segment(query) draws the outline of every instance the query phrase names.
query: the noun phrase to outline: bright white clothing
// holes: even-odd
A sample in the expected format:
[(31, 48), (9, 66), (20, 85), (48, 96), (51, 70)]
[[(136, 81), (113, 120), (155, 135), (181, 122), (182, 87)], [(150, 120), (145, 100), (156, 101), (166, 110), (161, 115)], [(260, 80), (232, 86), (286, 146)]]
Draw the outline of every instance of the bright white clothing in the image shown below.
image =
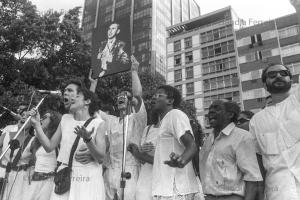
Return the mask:
[(57, 165), (56, 154), (55, 150), (49, 153), (47, 153), (43, 147), (40, 147), (36, 152), (36, 157), (35, 170), (33, 171), (38, 172), (47, 173), (54, 172)]
[[(23, 200), (49, 200), (54, 186), (54, 176), (52, 176), (45, 180), (33, 181), (32, 181), (26, 194), (23, 198)], [(53, 151), (49, 153), (46, 152), (43, 147), (40, 147), (36, 152), (36, 160), (34, 172), (47, 173), (49, 173), (54, 172), (57, 164), (55, 151)]]
[[(6, 185), (4, 195), (4, 199), (11, 200), (20, 200), (25, 195), (28, 190), (29, 186), (30, 172), (29, 173), (30, 169), (29, 167), (26, 171), (22, 170), (17, 172), (12, 170), (9, 174), (8, 179), (8, 181)], [(18, 166), (28, 164), (30, 159), (32, 155), (30, 151), (30, 148), (32, 140), (32, 138), (24, 150), (20, 159), (17, 165)], [(10, 133), (13, 132), (17, 132), (18, 128), (18, 126), (12, 126), (8, 129), (4, 129), (3, 134), (5, 134), (3, 144), (2, 150), (3, 150), (8, 146), (10, 139)], [(7, 165), (11, 151), (9, 149), (4, 156), (2, 162), (3, 165)], [(0, 177), (5, 177), (5, 168), (0, 167)], [(19, 148), (14, 151), (13, 161), (19, 149)]]
[[(106, 191), (106, 197), (108, 200), (113, 198), (115, 194), (120, 195), (120, 178), (122, 165), (123, 147), (123, 123), (124, 119), (107, 114), (99, 110), (98, 114), (107, 124), (109, 147), (109, 153), (108, 151), (109, 158), (106, 159), (110, 162), (106, 163), (108, 168), (104, 178), (106, 181), (105, 185)], [(128, 117), (128, 124), (127, 147), (131, 142), (139, 146), (140, 146), (141, 139), (143, 131), (146, 126), (147, 120), (147, 115), (144, 103), (142, 102), (141, 106), (138, 112), (131, 113)], [(126, 181), (125, 195), (125, 199), (135, 199), (136, 184), (138, 178), (140, 165), (138, 160), (127, 150), (126, 157), (126, 172), (131, 172), (131, 179)]]
[[(141, 165), (141, 169), (139, 175), (139, 177), (137, 182), (136, 195), (136, 200), (152, 200), (152, 171), (153, 165), (149, 163), (145, 163)], [(155, 126), (151, 126), (150, 129), (147, 126), (144, 130), (141, 142), (141, 145), (151, 142), (154, 146), (155, 147), (157, 142), (158, 136), (158, 130), (160, 129), (153, 127)], [(154, 150), (150, 152), (148, 152), (149, 155), (154, 156)]]
[[(105, 182), (106, 200), (114, 200), (115, 193), (117, 195), (120, 200), (121, 190), (120, 186), (121, 174), (121, 168), (112, 168), (112, 166), (109, 166), (105, 173), (105, 177), (103, 178), (108, 182)], [(124, 199), (127, 200), (125, 199), (135, 200), (135, 197), (137, 182), (139, 174), (139, 167), (137, 166), (126, 166), (126, 172), (128, 172), (131, 174), (131, 178), (127, 180), (126, 181), (126, 186), (124, 192)]]
[(299, 132), (300, 126), (300, 104), (299, 87), (294, 90), (296, 91), (283, 101), (275, 105), (269, 106), (258, 113), (250, 120), (250, 132), (254, 135), (257, 151), (262, 155), (264, 168), (267, 170), (265, 184), (265, 194), (267, 200), (300, 200), (300, 136)]
[[(51, 200), (80, 200), (84, 199), (95, 200), (105, 200), (105, 195), (104, 186), (102, 174), (102, 165), (95, 161), (89, 163), (84, 165), (76, 161), (74, 155), (73, 160), (71, 180), (71, 187), (69, 191), (63, 195), (59, 195), (55, 194), (54, 189), (51, 196)], [(83, 126), (86, 121), (76, 121), (71, 114), (66, 114), (62, 116), (61, 124), (62, 138), (60, 144), (60, 149), (58, 157), (58, 161), (64, 163), (58, 169), (59, 172), (62, 169), (67, 166), (69, 159), (71, 149), (77, 135), (74, 132), (76, 126)], [(86, 128), (89, 131), (94, 128), (94, 132), (92, 133), (92, 137), (95, 137), (97, 129), (100, 123), (105, 123), (100, 119), (95, 117)], [(82, 139), (80, 139), (77, 149), (74, 154), (75, 155), (77, 150), (88, 148)]]
[(203, 146), (200, 151), (199, 167), (203, 188), (204, 194), (217, 195), (215, 196), (229, 195), (236, 194), (234, 195), (245, 196), (245, 181), (250, 181), (255, 182), (263, 180), (261, 174), (257, 161), (256, 152), (251, 134), (247, 131), (236, 127), (234, 123), (229, 123), (220, 133), (215, 139), (214, 133), (211, 133), (205, 141)]
[(169, 160), (170, 160), (169, 155), (173, 152), (180, 155), (184, 152), (185, 146), (181, 143), (180, 138), (188, 131), (193, 134), (191, 126), (188, 118), (186, 114), (179, 110), (175, 109), (169, 111), (162, 120), (159, 132), (159, 137), (157, 141), (157, 145), (155, 151), (153, 170), (152, 189), (152, 196), (174, 196), (174, 186), (176, 186), (177, 195), (184, 195), (201, 192), (196, 179), (196, 175), (191, 162), (190, 162), (183, 168), (174, 168), (170, 167), (163, 162)]
[(51, 196), (53, 190), (54, 184), (54, 176), (45, 180), (37, 181), (31, 181), (30, 185), (29, 185), (25, 195), (22, 198), (22, 200), (49, 200)]
[[(108, 130), (109, 150), (110, 164), (113, 168), (122, 166), (123, 146), (123, 123), (124, 119), (120, 119), (119, 117), (110, 117), (109, 121), (110, 119)], [(131, 142), (139, 146), (140, 146), (141, 139), (143, 131), (146, 126), (147, 120), (147, 115), (145, 107), (143, 102), (138, 112), (130, 114), (128, 118), (129, 120), (128, 124), (127, 147)], [(139, 166), (139, 161), (135, 159), (135, 157), (127, 150), (126, 159), (126, 166)]]

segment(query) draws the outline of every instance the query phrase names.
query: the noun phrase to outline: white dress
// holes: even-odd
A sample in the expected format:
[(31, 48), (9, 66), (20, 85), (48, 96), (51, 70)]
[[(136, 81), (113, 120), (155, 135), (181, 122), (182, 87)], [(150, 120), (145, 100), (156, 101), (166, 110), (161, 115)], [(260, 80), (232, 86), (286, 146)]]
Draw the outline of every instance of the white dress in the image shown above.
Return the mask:
[[(54, 184), (53, 179), (54, 181), (54, 176), (52, 176), (45, 180), (35, 181), (31, 181), (31, 184), (29, 185), (29, 189), (23, 197), (23, 200), (49, 200), (53, 189)], [(55, 151), (53, 151), (49, 153), (46, 152), (43, 147), (40, 147), (36, 152), (36, 162), (34, 172), (47, 173), (49, 173), (54, 172), (57, 164)]]
[[(30, 172), (30, 168), (26, 169), (28, 170), (15, 171), (11, 170), (8, 177), (8, 181), (6, 185), (4, 194), (3, 199), (8, 200), (21, 200), (28, 190), (29, 186)], [(20, 159), (17, 166), (28, 164), (30, 159), (32, 155), (30, 151), (30, 145), (31, 147), (32, 138), (24, 150)], [(5, 135), (4, 138), (2, 150), (3, 150), (8, 146), (9, 140), (10, 142), (9, 132), (4, 130)], [(6, 166), (9, 160), (10, 153), (10, 149), (9, 149), (6, 154), (5, 154), (1, 163)], [(0, 177), (4, 178), (6, 169), (1, 167), (0, 170)], [(16, 149), (14, 152), (14, 158), (19, 150), (20, 149)], [(15, 131), (14, 129), (12, 132), (16, 132), (17, 130), (17, 126)]]
[[(102, 173), (102, 166), (98, 162), (94, 161), (84, 165), (78, 162), (73, 157), (73, 162), (71, 180), (71, 186), (69, 191), (64, 194), (60, 195), (55, 194), (54, 189), (51, 196), (51, 200), (81, 200), (85, 199), (90, 200), (105, 200), (105, 193), (103, 180)], [(77, 125), (82, 126), (86, 121), (76, 121), (71, 114), (66, 114), (62, 116), (61, 124), (62, 138), (60, 144), (60, 149), (59, 154), (57, 160), (63, 163), (58, 169), (58, 171), (64, 168), (68, 163), (70, 152), (73, 144), (77, 134), (74, 134), (74, 130)], [(88, 131), (95, 127), (92, 137), (95, 137), (96, 131), (101, 122), (103, 124), (103, 120), (96, 118), (91, 121), (87, 128)], [(81, 138), (74, 156), (78, 150), (88, 148)]]
[[(152, 171), (153, 165), (149, 163), (145, 163), (141, 165), (141, 167), (137, 184), (136, 193), (136, 200), (152, 200)], [(145, 128), (143, 134), (141, 142), (141, 145), (151, 142), (154, 146), (155, 148), (158, 136), (158, 128), (151, 126), (148, 133), (148, 127)], [(148, 154), (154, 157), (154, 150), (148, 153)]]

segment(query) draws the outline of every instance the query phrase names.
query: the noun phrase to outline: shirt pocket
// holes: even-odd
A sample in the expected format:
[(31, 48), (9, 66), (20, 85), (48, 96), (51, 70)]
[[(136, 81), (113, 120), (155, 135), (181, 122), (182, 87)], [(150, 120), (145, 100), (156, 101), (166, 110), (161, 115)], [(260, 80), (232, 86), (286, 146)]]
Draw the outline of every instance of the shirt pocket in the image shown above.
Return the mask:
[(278, 155), (279, 153), (279, 149), (277, 141), (277, 136), (275, 132), (267, 132), (262, 135), (261, 142), (262, 144), (260, 145), (262, 148), (263, 153), (267, 155)]

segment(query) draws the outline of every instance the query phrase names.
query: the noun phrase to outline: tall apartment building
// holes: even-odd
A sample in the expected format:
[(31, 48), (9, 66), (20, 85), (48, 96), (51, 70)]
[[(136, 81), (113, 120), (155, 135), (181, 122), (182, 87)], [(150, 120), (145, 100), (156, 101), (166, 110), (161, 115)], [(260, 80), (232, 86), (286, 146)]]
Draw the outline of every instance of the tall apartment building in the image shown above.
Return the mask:
[[(140, 66), (143, 71), (157, 72), (166, 77), (166, 38), (167, 36), (166, 27), (196, 17), (200, 15), (200, 8), (198, 4), (195, 0), (134, 0), (134, 5), (133, 22), (134, 26), (133, 31), (133, 44), (134, 54), (140, 63)], [(97, 26), (106, 26), (112, 19), (117, 20), (131, 13), (131, 4), (132, 0), (85, 0), (85, 3), (83, 17), (83, 23), (82, 25), (85, 39), (91, 43), (93, 29)]]
[(194, 19), (168, 27), (167, 30), (169, 35), (167, 39), (167, 84), (174, 86), (181, 92), (185, 100), (195, 105), (197, 112), (197, 117), (199, 122), (207, 128), (205, 117), (208, 112), (208, 109), (213, 100), (228, 98), (240, 103), (240, 95), (239, 80), (237, 62), (237, 54), (235, 42), (235, 30), (238, 19), (230, 6), (222, 9), (206, 14)]
[(241, 85), (243, 104), (244, 110), (251, 110), (255, 112), (259, 111), (265, 104), (265, 98), (269, 95), (263, 87), (261, 80), (261, 75), (264, 68), (269, 64), (275, 64), (280, 63), (284, 64), (290, 68), (293, 75), (293, 82), (299, 82), (300, 66), (300, 43), (299, 26), (296, 14), (292, 14), (269, 21), (253, 26), (247, 28), (241, 29), (236, 32), (237, 46), (239, 58), (239, 68), (241, 81)]

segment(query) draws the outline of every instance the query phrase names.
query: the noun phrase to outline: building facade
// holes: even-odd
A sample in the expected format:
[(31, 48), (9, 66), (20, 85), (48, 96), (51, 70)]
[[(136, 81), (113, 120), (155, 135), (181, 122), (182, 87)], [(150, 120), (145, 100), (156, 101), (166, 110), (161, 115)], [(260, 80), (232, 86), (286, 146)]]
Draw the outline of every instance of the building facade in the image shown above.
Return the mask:
[[(141, 70), (146, 71), (157, 72), (166, 77), (166, 50), (165, 52), (167, 34), (166, 27), (173, 25), (200, 15), (200, 8), (198, 4), (195, 0), (134, 0), (133, 21), (133, 52), (140, 64)], [(99, 26), (104, 26), (113, 20), (121, 19), (122, 17), (130, 15), (131, 11), (131, 6), (132, 0), (85, 0), (85, 2), (82, 27), (83, 27), (84, 38), (91, 44), (93, 29)]]
[(201, 16), (192, 20), (171, 26), (167, 28), (168, 33), (167, 44), (167, 84), (174, 86), (180, 91), (185, 100), (196, 106), (198, 121), (208, 129), (208, 124), (206, 118), (210, 104), (215, 100), (220, 99), (230, 99), (240, 103), (240, 87), (239, 74), (237, 64), (237, 54), (235, 38), (235, 29), (240, 27), (235, 26), (238, 19), (231, 7), (227, 7)]
[(241, 88), (242, 92), (241, 95), (243, 100), (242, 104), (244, 109), (256, 112), (265, 106), (265, 101), (269, 94), (264, 88), (261, 79), (261, 75), (264, 68), (270, 64), (274, 64), (281, 63), (289, 67), (293, 75), (293, 83), (299, 82), (300, 66), (300, 43), (299, 26), (296, 14), (285, 16), (263, 23), (236, 31), (236, 36), (237, 42), (239, 69), (241, 81)]

